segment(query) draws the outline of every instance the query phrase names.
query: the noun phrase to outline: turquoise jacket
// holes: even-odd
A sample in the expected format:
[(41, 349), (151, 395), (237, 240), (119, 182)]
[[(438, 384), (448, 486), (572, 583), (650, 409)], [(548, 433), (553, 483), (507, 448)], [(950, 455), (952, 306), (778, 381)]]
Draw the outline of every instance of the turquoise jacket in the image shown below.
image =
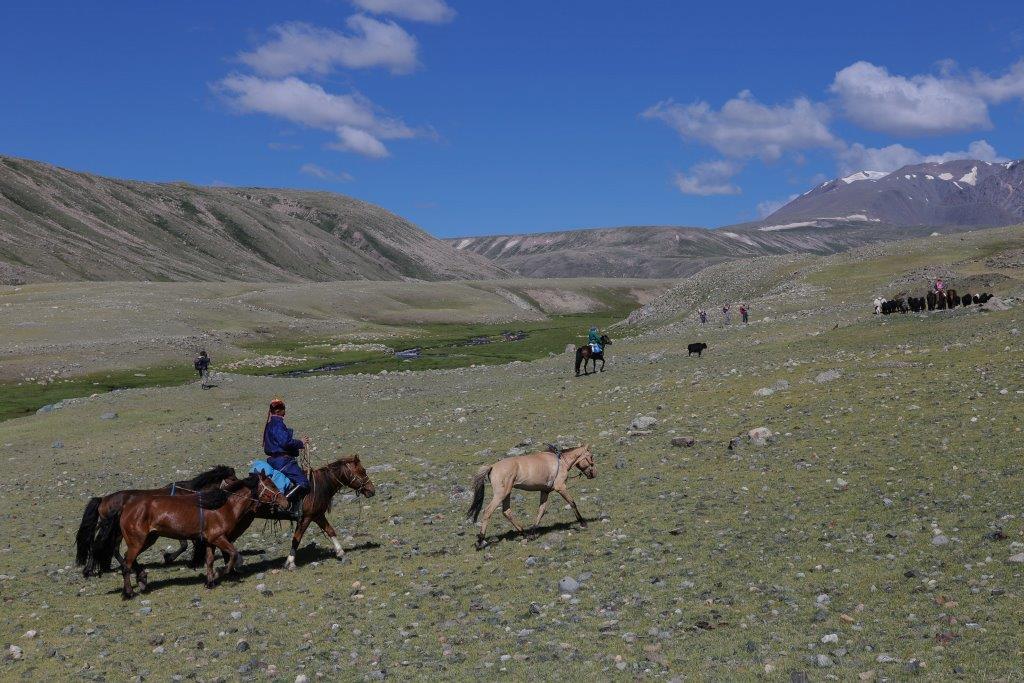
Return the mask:
[(595, 344), (600, 344), (601, 342), (599, 332), (591, 330), (588, 335), (588, 343)]

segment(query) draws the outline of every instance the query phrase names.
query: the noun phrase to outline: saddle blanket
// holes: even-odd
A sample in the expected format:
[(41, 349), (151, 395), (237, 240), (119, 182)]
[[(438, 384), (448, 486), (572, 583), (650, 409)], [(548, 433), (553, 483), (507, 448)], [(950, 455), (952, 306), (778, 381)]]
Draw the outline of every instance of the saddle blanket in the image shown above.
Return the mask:
[(590, 345), (593, 353), (598, 354), (602, 352), (602, 346), (599, 344), (595, 343), (591, 343)]
[(292, 484), (285, 474), (275, 469), (266, 460), (254, 460), (251, 466), (250, 472), (255, 472), (262, 473), (271, 478), (274, 484), (281, 493), (286, 494)]

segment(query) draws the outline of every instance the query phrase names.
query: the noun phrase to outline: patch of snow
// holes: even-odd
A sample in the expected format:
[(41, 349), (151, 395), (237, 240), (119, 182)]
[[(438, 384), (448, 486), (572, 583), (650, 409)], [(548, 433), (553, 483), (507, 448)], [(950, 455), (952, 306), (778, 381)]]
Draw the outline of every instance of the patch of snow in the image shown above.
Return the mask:
[(977, 175), (978, 167), (974, 166), (971, 171), (960, 178), (960, 182), (966, 183), (972, 186), (976, 185), (977, 179)]
[(959, 189), (963, 189), (963, 188), (959, 183), (954, 181), (954, 185)]
[(889, 175), (885, 172), (877, 171), (859, 171), (840, 179), (845, 183), (848, 184), (859, 181), (866, 180), (875, 181)]
[(517, 245), (521, 241), (518, 239), (510, 239), (505, 245), (502, 249), (501, 252), (502, 254)]
[(925, 178), (929, 180), (934, 180), (935, 178), (934, 176), (925, 174)]
[(905, 180), (906, 179), (911, 179), (911, 175), (908, 174), (903, 176)]
[(816, 223), (812, 221), (805, 221), (803, 222), (798, 222), (785, 224), (766, 226), (759, 228), (759, 231), (777, 231), (805, 227), (816, 227)]
[(457, 250), (461, 250), (468, 246), (470, 244), (472, 240), (470, 239), (463, 239), (457, 244), (456, 248)]
[(731, 232), (723, 232), (722, 234), (745, 243), (752, 246), (757, 245), (749, 237), (741, 235)]
[(946, 172), (938, 175), (938, 177), (942, 180), (949, 181), (953, 179), (953, 174)]

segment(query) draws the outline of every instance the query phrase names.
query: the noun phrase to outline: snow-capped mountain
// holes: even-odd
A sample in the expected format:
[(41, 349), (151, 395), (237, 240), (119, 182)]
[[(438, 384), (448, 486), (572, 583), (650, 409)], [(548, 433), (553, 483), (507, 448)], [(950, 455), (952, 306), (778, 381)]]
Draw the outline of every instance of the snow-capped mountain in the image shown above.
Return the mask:
[(1024, 162), (993, 163), (975, 160), (954, 160), (910, 165), (891, 173), (864, 170), (823, 183), (790, 202), (764, 220), (760, 229), (766, 231), (818, 226), (841, 221), (869, 222), (898, 226), (994, 227), (1024, 222)]

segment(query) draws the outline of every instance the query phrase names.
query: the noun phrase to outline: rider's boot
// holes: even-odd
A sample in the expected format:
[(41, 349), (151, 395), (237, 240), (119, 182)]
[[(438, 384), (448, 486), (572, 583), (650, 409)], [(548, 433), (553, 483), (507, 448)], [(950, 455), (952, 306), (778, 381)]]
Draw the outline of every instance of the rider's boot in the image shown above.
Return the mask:
[(296, 520), (300, 520), (302, 516), (302, 509), (303, 501), (308, 492), (308, 488), (304, 487), (297, 487), (288, 496), (291, 501), (291, 505), (287, 513), (290, 518)]

